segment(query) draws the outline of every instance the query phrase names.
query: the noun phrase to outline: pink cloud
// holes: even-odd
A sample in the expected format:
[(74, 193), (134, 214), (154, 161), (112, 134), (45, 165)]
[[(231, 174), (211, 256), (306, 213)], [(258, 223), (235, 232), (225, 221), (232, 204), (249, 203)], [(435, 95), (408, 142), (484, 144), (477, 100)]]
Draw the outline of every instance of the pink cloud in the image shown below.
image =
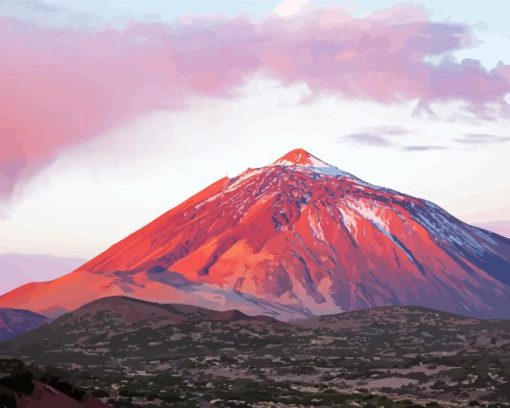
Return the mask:
[(436, 64), (428, 63), (426, 58), (442, 56), (473, 43), (469, 28), (458, 24), (430, 22), (421, 8), (402, 5), (361, 18), (355, 18), (339, 10), (320, 11), (285, 20), (273, 18), (257, 24), (244, 20), (193, 19), (174, 26), (159, 24), (134, 24), (122, 30), (107, 29), (84, 31), (60, 30), (35, 27), (15, 19), (0, 19), (0, 174), (0, 193), (7, 194), (25, 177), (56, 157), (61, 149), (84, 141), (131, 117), (156, 109), (183, 107), (190, 96), (229, 97), (251, 74), (263, 72), (287, 84), (304, 81), (314, 93), (330, 93), (352, 98), (373, 100), (385, 103), (417, 100), (422, 106), (441, 101), (463, 101), (475, 114), (484, 115), (488, 104), (506, 106), (504, 98), (510, 90), (509, 65), (501, 65), (489, 71), (476, 60), (452, 61)]

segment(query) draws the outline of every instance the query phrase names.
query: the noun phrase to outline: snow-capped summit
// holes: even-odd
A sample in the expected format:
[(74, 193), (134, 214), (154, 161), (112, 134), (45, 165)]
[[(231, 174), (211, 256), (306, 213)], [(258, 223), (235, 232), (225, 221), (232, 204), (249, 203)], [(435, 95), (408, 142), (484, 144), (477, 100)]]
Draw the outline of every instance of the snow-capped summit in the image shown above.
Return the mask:
[(165, 303), (187, 303), (214, 309), (237, 309), (249, 314), (267, 314), (286, 319), (385, 305), (420, 305), (471, 316), (510, 318), (510, 240), (463, 223), (440, 208), (424, 200), (368, 184), (326, 163), (302, 149), (295, 149), (267, 167), (248, 170), (237, 177), (221, 179), (110, 248), (70, 274), (50, 282), (28, 284), (0, 297), (0, 307), (20, 308), (42, 313), (59, 314), (101, 297), (123, 295)]
[(291, 167), (297, 170), (304, 171), (309, 171), (332, 176), (343, 177), (347, 176), (353, 179), (357, 179), (356, 177), (330, 164), (323, 161), (302, 148), (291, 150), (291, 151), (272, 163), (272, 166), (282, 166)]
[(292, 150), (274, 162), (273, 165), (292, 166), (298, 166), (321, 167), (334, 167), (329, 164), (321, 160), (315, 156), (305, 150), (301, 148)]

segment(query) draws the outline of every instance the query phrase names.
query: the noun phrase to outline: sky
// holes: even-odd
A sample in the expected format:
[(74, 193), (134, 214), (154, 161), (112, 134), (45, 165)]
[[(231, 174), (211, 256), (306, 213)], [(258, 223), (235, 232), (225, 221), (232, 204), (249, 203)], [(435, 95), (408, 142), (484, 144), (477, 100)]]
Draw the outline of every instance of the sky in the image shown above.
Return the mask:
[(508, 159), (510, 152), (510, 28), (501, 2), (429, 1), (424, 2), (284, 0), (280, 1), (72, 1), (1, 0), (0, 5), (0, 221), (0, 251), (90, 258), (222, 176), (235, 176), (247, 168), (267, 165), (294, 148), (303, 147), (318, 157), (369, 182), (431, 200), (466, 222), (508, 225), (510, 221), (510, 183)]

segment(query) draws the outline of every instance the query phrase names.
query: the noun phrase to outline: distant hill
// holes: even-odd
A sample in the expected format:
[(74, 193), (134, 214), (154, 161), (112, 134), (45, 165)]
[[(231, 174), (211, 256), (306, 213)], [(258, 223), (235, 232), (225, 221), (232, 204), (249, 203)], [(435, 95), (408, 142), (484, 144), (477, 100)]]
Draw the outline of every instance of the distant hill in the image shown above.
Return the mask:
[(55, 326), (60, 327), (64, 324), (82, 325), (84, 321), (99, 318), (110, 324), (119, 325), (126, 325), (137, 324), (141, 327), (154, 322), (161, 326), (166, 325), (192, 324), (206, 322), (241, 322), (252, 323), (256, 322), (279, 323), (276, 319), (266, 316), (249, 316), (237, 310), (218, 311), (190, 305), (178, 304), (161, 304), (123, 296), (102, 298), (85, 305), (72, 312), (65, 315), (58, 319), (55, 325), (51, 325), (41, 331), (47, 330)]
[(47, 317), (29, 311), (16, 309), (4, 309), (0, 308), (0, 341), (7, 340), (34, 329), (50, 321)]
[(4, 293), (26, 283), (36, 281), (47, 281), (56, 278), (72, 271), (85, 262), (82, 258), (60, 257), (48, 255), (36, 254), (26, 254), (4, 253), (0, 255), (0, 275), (3, 277), (0, 281), (0, 294)]
[(295, 323), (302, 327), (336, 331), (340, 332), (344, 330), (357, 330), (362, 331), (373, 326), (389, 334), (394, 333), (398, 330), (404, 330), (408, 333), (412, 331), (432, 328), (439, 333), (455, 332), (457, 334), (464, 331), (499, 329), (510, 332), (510, 320), (483, 320), (435, 310), (419, 306), (386, 306), (375, 308), (321, 316), (301, 320)]
[(1, 345), (0, 354), (21, 357), (39, 364), (57, 366), (79, 379), (77, 385), (88, 391), (98, 388), (106, 392), (105, 399), (112, 398), (119, 406), (156, 401), (163, 407), (235, 406), (258, 407), (316, 406), (341, 407), (383, 406), (387, 408), (428, 407), (465, 407), (472, 403), (498, 403), (500, 408), (510, 401), (510, 320), (481, 320), (423, 308), (390, 306), (307, 319), (291, 323), (281, 322), (266, 316), (249, 316), (238, 311), (218, 312), (194, 306), (158, 304), (125, 297), (110, 297), (97, 300), (59, 318), (48, 324)]

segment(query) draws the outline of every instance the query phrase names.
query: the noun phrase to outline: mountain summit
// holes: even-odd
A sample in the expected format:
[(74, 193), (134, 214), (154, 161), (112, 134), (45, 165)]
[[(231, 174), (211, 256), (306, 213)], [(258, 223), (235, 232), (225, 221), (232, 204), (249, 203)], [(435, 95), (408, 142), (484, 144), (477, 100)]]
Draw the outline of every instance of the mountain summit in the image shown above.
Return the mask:
[(216, 309), (238, 309), (249, 314), (265, 314), (287, 319), (387, 305), (420, 305), (471, 316), (510, 318), (510, 240), (484, 230), (465, 224), (430, 202), (369, 184), (324, 162), (301, 148), (290, 152), (269, 166), (248, 170), (234, 178), (221, 179), (110, 248), (70, 274), (50, 282), (28, 284), (0, 297), (0, 307), (16, 307), (56, 315), (101, 297), (120, 295), (167, 303), (186, 303)]
[(297, 166), (320, 167), (334, 167), (324, 162), (303, 149), (299, 148), (300, 149), (295, 149), (286, 154), (272, 164), (277, 165), (286, 165)]
[(299, 148), (300, 149), (295, 149), (289, 152), (274, 162), (271, 166), (284, 166), (291, 167), (295, 170), (313, 172), (332, 176), (343, 177), (347, 177), (361, 181), (354, 176), (340, 169), (325, 162), (303, 149)]

